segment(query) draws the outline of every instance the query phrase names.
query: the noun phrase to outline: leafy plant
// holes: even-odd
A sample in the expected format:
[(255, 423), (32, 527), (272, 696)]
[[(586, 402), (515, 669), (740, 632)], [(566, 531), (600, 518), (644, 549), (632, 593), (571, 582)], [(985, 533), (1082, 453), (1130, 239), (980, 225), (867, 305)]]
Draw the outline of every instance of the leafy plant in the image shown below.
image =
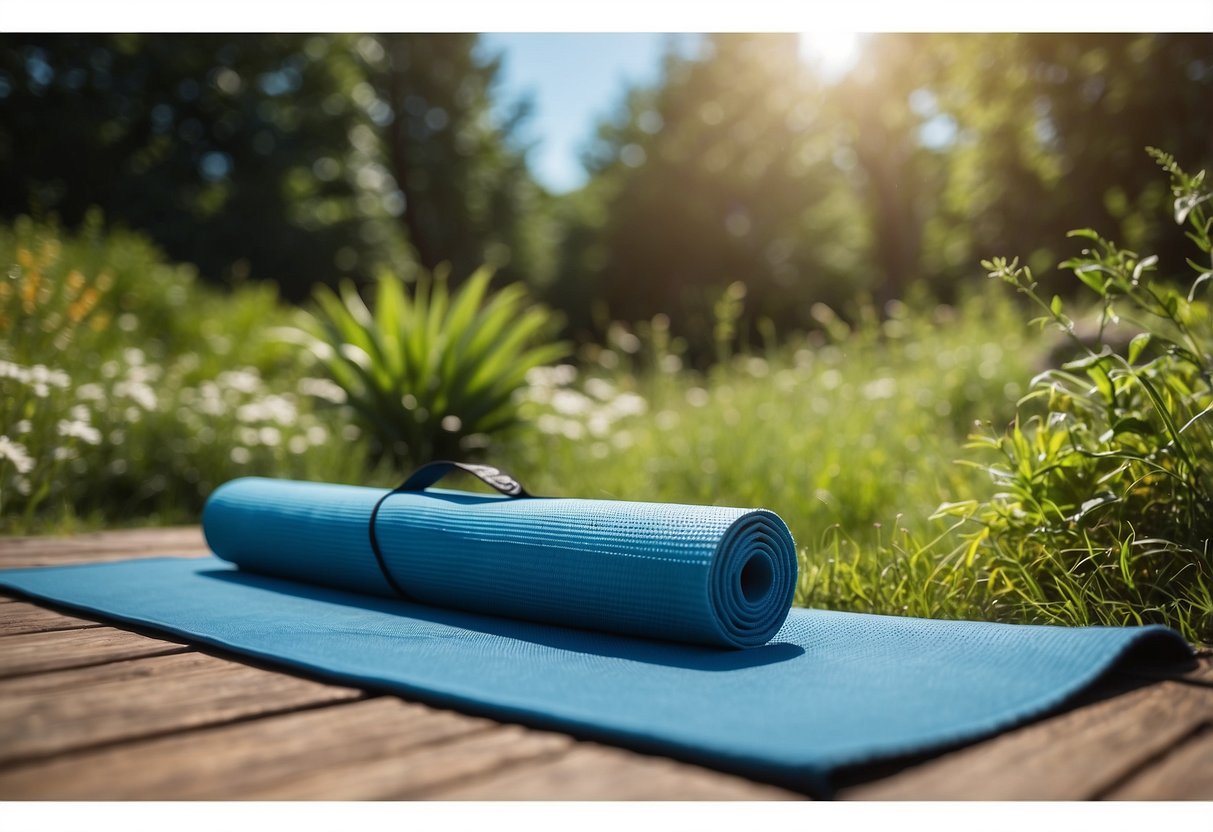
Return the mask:
[[(1036, 323), (1055, 326), (1074, 339), (1083, 357), (1036, 376), (1008, 433), (976, 436), (972, 446), (992, 451), (1000, 460), (987, 469), (1000, 491), (987, 501), (953, 504), (941, 512), (969, 515), (981, 525), (973, 537), (974, 550), (984, 555), (989, 590), (1043, 620), (1068, 624), (1167, 622), (1193, 640), (1213, 641), (1213, 374), (1213, 326), (1208, 303), (1201, 298), (1213, 273), (1211, 224), (1203, 171), (1189, 177), (1169, 155), (1151, 148), (1150, 153), (1170, 175), (1176, 223), (1185, 224), (1204, 261), (1187, 260), (1197, 276), (1185, 287), (1158, 278), (1158, 258), (1123, 249), (1088, 228), (1070, 233), (1092, 244), (1064, 264), (1099, 300), (1099, 339), (1093, 347), (1078, 339), (1060, 298), (1041, 298), (1030, 269), (1000, 258), (983, 263), (992, 277), (1008, 282), (1043, 311)], [(1106, 343), (1105, 330), (1120, 322), (1138, 331), (1122, 354)]]
[(195, 521), (206, 496), (221, 482), (243, 474), (364, 482), (363, 460), (347, 444), (359, 441), (346, 421), (346, 409), (317, 399), (339, 399), (341, 391), (327, 380), (302, 377), (299, 357), (280, 343), (268, 343), (262, 327), (290, 320), (269, 286), (243, 287), (223, 294), (198, 283), (191, 268), (168, 262), (142, 235), (104, 228), (100, 214), (93, 214), (79, 232), (65, 233), (56, 223), (20, 218), (10, 227), (0, 227), (0, 530), (6, 533), (92, 525)]
[(440, 457), (462, 456), (486, 443), (489, 434), (507, 429), (519, 422), (515, 392), (524, 385), (527, 371), (560, 358), (568, 352), (564, 344), (551, 341), (558, 323), (546, 308), (528, 303), (524, 289), (516, 283), (490, 293), (491, 269), (481, 267), (454, 294), (448, 289), (446, 272), (422, 273), (410, 291), (396, 275), (384, 274), (378, 278), (373, 314), (350, 281), (344, 282), (336, 293), (324, 286), (315, 291), (316, 312), (308, 317), (303, 339), (334, 380), (346, 391), (348, 402), (377, 441), (377, 454), (417, 463)]

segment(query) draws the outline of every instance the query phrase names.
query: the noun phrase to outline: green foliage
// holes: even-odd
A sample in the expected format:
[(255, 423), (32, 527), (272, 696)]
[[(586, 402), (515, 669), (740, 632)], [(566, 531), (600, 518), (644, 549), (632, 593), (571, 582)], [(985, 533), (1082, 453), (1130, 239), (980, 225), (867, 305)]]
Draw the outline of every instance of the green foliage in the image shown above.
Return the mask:
[(373, 315), (351, 283), (342, 283), (339, 295), (323, 286), (316, 293), (317, 310), (306, 330), (297, 331), (336, 383), (344, 389), (361, 420), (375, 438), (377, 454), (418, 464), (437, 458), (458, 457), (485, 445), (490, 434), (515, 426), (519, 418), (513, 396), (523, 384), (529, 370), (560, 358), (567, 352), (564, 344), (552, 343), (556, 321), (543, 306), (528, 304), (524, 290), (517, 282), (490, 293), (491, 269), (481, 268), (452, 294), (448, 289), (445, 269), (431, 277), (423, 272), (410, 292), (399, 278), (385, 272), (378, 278)]
[[(1159, 259), (1122, 249), (1089, 229), (1073, 232), (1091, 246), (1062, 265), (1100, 299), (1100, 335), (1111, 322), (1125, 321), (1137, 331), (1123, 355), (1100, 340), (1092, 348), (1079, 340), (1084, 357), (1038, 375), (1020, 406), (1019, 416), (1008, 432), (975, 437), (974, 446), (991, 451), (998, 461), (987, 468), (999, 492), (986, 501), (952, 507), (981, 525), (975, 535), (992, 592), (1042, 619), (1065, 624), (1162, 622), (1177, 627), (1194, 640), (1213, 641), (1213, 402), (1213, 322), (1205, 295), (1211, 271), (1210, 215), (1203, 173), (1188, 177), (1168, 154), (1150, 151), (1171, 176), (1175, 221), (1186, 224), (1204, 262), (1188, 260), (1196, 279), (1185, 289), (1156, 277)], [(1075, 326), (1058, 297), (1046, 303), (1029, 268), (1001, 258), (984, 263), (991, 276), (1008, 282), (1042, 310), (1038, 323), (1072, 334)]]
[(815, 301), (841, 306), (868, 284), (867, 240), (861, 210), (846, 172), (834, 164), (834, 152), (842, 140), (842, 114), (834, 111), (822, 84), (799, 57), (795, 35), (710, 35), (698, 55), (669, 54), (662, 82), (654, 88), (632, 91), (616, 119), (602, 126), (586, 157), (595, 176), (585, 192), (597, 206), (570, 213), (559, 292), (574, 325), (592, 327), (593, 303), (605, 303), (611, 319), (640, 320), (660, 312), (669, 316), (674, 330), (689, 339), (696, 357), (711, 357), (714, 344), (715, 302), (732, 283), (744, 281), (750, 319), (738, 322), (738, 334), (754, 330), (758, 318), (770, 318), (782, 329), (812, 325), (808, 310)]
[(402, 227), (421, 267), (433, 271), (449, 263), (453, 280), (464, 277), (484, 262), (494, 266), (506, 280), (543, 284), (552, 269), (546, 196), (531, 178), (517, 134), (530, 112), (525, 102), (508, 107), (493, 107), (501, 59), (481, 54), (475, 33), (399, 33), (362, 37), (357, 49), (380, 139), (383, 164), (403, 197)]
[[(838, 79), (816, 76), (796, 54), (795, 36), (730, 35), (706, 37), (701, 55), (669, 57), (663, 79), (651, 88), (634, 90), (586, 153), (594, 178), (568, 205), (559, 283), (550, 295), (580, 328), (600, 336), (610, 318), (641, 319), (662, 311), (702, 355), (712, 355), (712, 304), (733, 281), (745, 282), (750, 319), (737, 326), (742, 337), (767, 316), (782, 330), (812, 326), (811, 304), (820, 301), (841, 309), (867, 292), (881, 304), (925, 280), (944, 301), (954, 296), (982, 251), (1022, 251), (1035, 270), (1062, 258), (1062, 247), (1049, 244), (1082, 217), (1138, 250), (1148, 247), (1166, 260), (1178, 259), (1185, 240), (1156, 217), (1166, 194), (1139, 148), (1148, 143), (1163, 145), (1200, 165), (1213, 163), (1207, 113), (1213, 110), (1213, 74), (1207, 34), (884, 34), (868, 36), (854, 67)], [(611, 314), (595, 320), (593, 303), (604, 298)], [(1048, 290), (1071, 297), (1075, 287), (1060, 282)]]
[(114, 525), (194, 521), (205, 497), (221, 482), (247, 473), (356, 482), (363, 477), (360, 460), (351, 460), (344, 415), (327, 400), (314, 407), (315, 391), (331, 396), (319, 379), (305, 378), (290, 352), (269, 341), (257, 327), (292, 316), (278, 306), (269, 287), (247, 288), (225, 298), (197, 284), (190, 268), (167, 264), (143, 238), (125, 233), (100, 234), (100, 218), (92, 219), (80, 235), (66, 235), (57, 227), (22, 218), (10, 229), (0, 229), (0, 495), (0, 530), (25, 531), (78, 523)]
[[(685, 343), (670, 335), (669, 322), (660, 316), (633, 329), (614, 325), (605, 344), (583, 347), (579, 363), (533, 372), (525, 397), (523, 414), (538, 432), (504, 441), (492, 458), (541, 495), (768, 507), (786, 519), (801, 549), (801, 586), (796, 603), (832, 608), (953, 617), (980, 616), (984, 609), (964, 598), (982, 598), (978, 571), (957, 567), (939, 579), (940, 553), (965, 544), (958, 533), (942, 535), (928, 515), (950, 494), (973, 493), (983, 485), (984, 473), (954, 465), (975, 418), (1010, 419), (1025, 380), (1047, 345), (1023, 329), (1017, 309), (1008, 298), (974, 296), (951, 308), (922, 299), (891, 305), (883, 322), (872, 307), (854, 312), (852, 326), (824, 306), (815, 309), (823, 330), (781, 346), (744, 350), (705, 373), (684, 370)], [(918, 553), (913, 564), (902, 563), (896, 548), (911, 546)]]
[(0, 123), (0, 216), (8, 220), (32, 210), (39, 216), (57, 215), (70, 229), (78, 225), (92, 206), (101, 206), (109, 219), (146, 232), (173, 260), (195, 263), (205, 277), (239, 281), (251, 275), (278, 281), (288, 297), (304, 297), (311, 283), (331, 280), (334, 269), (367, 275), (396, 223), (385, 205), (393, 190), (362, 169), (375, 163), (371, 120), (354, 93), (360, 78), (351, 36), (74, 34), (68, 35), (6, 35), (0, 54), (0, 88), (6, 116)]

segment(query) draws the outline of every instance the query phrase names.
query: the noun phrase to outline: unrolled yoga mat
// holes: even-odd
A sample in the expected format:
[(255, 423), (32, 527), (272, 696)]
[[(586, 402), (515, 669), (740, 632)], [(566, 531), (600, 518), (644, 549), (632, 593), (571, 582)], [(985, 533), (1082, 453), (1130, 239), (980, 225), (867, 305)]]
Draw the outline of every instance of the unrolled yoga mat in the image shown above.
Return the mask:
[[(711, 622), (712, 560), (730, 538), (743, 554), (741, 562), (721, 567), (745, 603), (744, 571), (755, 551), (772, 560), (772, 574), (748, 578), (751, 605), (780, 590), (776, 568), (780, 522), (746, 539), (748, 511), (721, 509), (690, 510), (684, 524), (671, 517), (668, 542), (655, 541), (642, 504), (583, 505), (595, 520), (581, 528), (582, 552), (608, 559), (670, 559), (679, 565), (646, 573), (656, 581), (698, 582), (695, 592), (680, 586), (638, 586), (608, 569), (604, 591), (611, 599), (646, 598), (635, 610), (648, 638), (603, 632), (627, 617), (614, 601), (568, 627), (528, 619), (570, 606), (557, 590), (549, 606), (485, 614), (425, 603), (444, 581), (479, 581), (499, 601), (544, 585), (530, 597), (542, 601), (550, 574), (527, 579), (510, 571), (520, 551), (564, 557), (576, 536), (575, 501), (501, 498), (446, 492), (395, 494), (384, 501), (376, 524), (385, 561), (414, 601), (392, 598), (366, 536), (366, 521), (384, 491), (255, 480), (235, 483), (215, 495), (203, 518), (211, 545), (259, 572), (214, 558), (171, 558), (0, 572), (0, 584), (32, 596), (163, 631), (338, 681), (384, 689), (442, 705), (666, 754), (825, 795), (832, 772), (844, 766), (930, 750), (985, 736), (1056, 708), (1131, 652), (1135, 658), (1178, 659), (1191, 654), (1183, 640), (1168, 628), (1063, 628), (940, 621), (794, 609), (767, 643), (742, 649), (687, 643), (721, 636), (685, 623), (703, 613)], [(457, 559), (456, 538), (500, 555), (495, 572), (488, 554), (471, 570), (457, 563), (416, 565), (433, 542), (445, 540), (434, 556)], [(525, 545), (503, 533), (506, 510), (522, 511)], [(265, 544), (253, 555), (234, 544), (258, 535)], [(676, 641), (657, 640), (666, 621), (672, 625)], [(624, 527), (637, 531), (636, 549), (626, 547)], [(328, 526), (328, 533), (304, 535), (292, 529)], [(572, 592), (575, 608), (587, 606), (583, 589)], [(476, 602), (456, 592), (449, 598), (462, 607)], [(615, 529), (611, 546), (600, 542), (607, 526)], [(545, 504), (553, 510), (549, 523), (541, 522)], [(614, 525), (608, 505), (622, 512)], [(590, 581), (577, 571), (573, 583)]]

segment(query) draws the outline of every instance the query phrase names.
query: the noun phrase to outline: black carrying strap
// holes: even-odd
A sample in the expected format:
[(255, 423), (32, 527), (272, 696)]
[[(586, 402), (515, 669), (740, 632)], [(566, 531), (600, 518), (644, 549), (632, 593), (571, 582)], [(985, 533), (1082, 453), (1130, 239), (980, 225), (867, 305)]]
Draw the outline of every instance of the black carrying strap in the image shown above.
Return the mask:
[(373, 553), (384, 577), (396, 593), (405, 598), (410, 597), (390, 573), (378, 543), (376, 528), (377, 515), (385, 501), (394, 494), (411, 491), (420, 491), (433, 485), (453, 471), (460, 470), (472, 475), (506, 496), (520, 498), (531, 496), (514, 477), (492, 466), (441, 460), (428, 463), (417, 469), (400, 485), (383, 495), (376, 503), (372, 510), (369, 521), (369, 539)]

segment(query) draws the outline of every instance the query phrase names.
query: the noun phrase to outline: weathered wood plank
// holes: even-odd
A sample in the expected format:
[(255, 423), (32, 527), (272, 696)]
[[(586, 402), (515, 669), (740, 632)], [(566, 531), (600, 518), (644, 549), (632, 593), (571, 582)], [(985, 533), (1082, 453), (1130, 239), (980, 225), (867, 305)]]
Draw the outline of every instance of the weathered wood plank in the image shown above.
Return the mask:
[(0, 568), (17, 568), (75, 563), (112, 561), (140, 557), (171, 556), (200, 556), (209, 552), (199, 526), (178, 527), (97, 532), (67, 537), (37, 536), (0, 538)]
[(460, 736), (499, 730), (492, 721), (434, 709), (387, 696), (210, 728), (71, 754), (0, 771), (0, 799), (236, 799), (281, 794), (304, 798), (338, 798), (365, 791), (357, 783), (359, 767), (371, 761), (392, 758), (390, 785), (397, 788), (424, 768), (400, 760), (412, 750), (445, 744)]
[(191, 728), (365, 697), (358, 689), (334, 686), (241, 664), (198, 653), (184, 653), (120, 663), (0, 681), (0, 764)]
[(98, 627), (103, 625), (98, 622), (67, 615), (26, 602), (16, 602), (0, 606), (0, 637), (11, 635)]
[(556, 797), (563, 800), (609, 800), (622, 798), (640, 800), (731, 800), (804, 799), (801, 795), (658, 757), (641, 756), (617, 749), (581, 742), (555, 759), (497, 769), (487, 776), (459, 781), (425, 793), (425, 797), (454, 800), (542, 800)]
[(1155, 765), (1148, 767), (1105, 796), (1110, 799), (1147, 800), (1213, 800), (1213, 723), (1208, 723), (1202, 730), (1182, 744)]
[(324, 792), (328, 799), (352, 800), (363, 799), (415, 799), (440, 786), (513, 766), (526, 761), (549, 758), (562, 753), (574, 744), (576, 740), (564, 735), (527, 729), (517, 725), (501, 725), (451, 738), (444, 741), (373, 759), (317, 768), (250, 795), (259, 799), (304, 799)]
[(1155, 683), (1011, 732), (920, 765), (876, 783), (846, 790), (842, 797), (869, 799), (971, 799), (992, 800), (1023, 799), (1088, 799), (1104, 792), (1173, 747), (1213, 716), (1213, 689), (1167, 681)]
[(95, 665), (126, 659), (185, 652), (191, 648), (177, 642), (147, 637), (107, 627), (22, 634), (4, 637), (0, 642), (0, 679), (19, 675)]

